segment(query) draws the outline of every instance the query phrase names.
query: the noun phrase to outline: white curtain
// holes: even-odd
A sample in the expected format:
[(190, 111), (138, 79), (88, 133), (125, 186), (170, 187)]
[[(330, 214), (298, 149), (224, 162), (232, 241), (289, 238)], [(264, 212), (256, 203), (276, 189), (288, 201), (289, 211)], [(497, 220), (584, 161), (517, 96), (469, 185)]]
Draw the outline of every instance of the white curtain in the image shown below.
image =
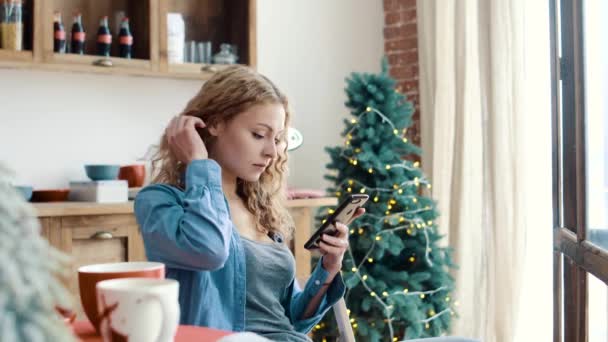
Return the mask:
[(530, 171), (528, 140), (526, 125), (524, 67), (524, 38), (525, 5), (523, 0), (417, 0), (418, 12), (421, 116), (423, 159), (423, 168), (432, 181), (432, 197), (437, 200), (441, 216), (438, 224), (447, 236), (444, 241), (455, 249), (455, 260), (459, 267), (454, 273), (456, 281), (459, 318), (455, 319), (452, 334), (480, 339), (486, 342), (509, 342), (514, 340), (520, 294), (523, 278), (528, 224), (526, 206), (531, 204), (525, 195), (527, 182), (523, 181)]

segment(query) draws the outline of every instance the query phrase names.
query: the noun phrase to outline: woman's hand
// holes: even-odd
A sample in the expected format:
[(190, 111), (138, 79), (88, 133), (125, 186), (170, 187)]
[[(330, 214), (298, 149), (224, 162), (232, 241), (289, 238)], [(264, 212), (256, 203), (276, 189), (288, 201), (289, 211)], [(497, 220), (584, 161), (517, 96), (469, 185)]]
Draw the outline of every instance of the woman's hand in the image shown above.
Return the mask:
[(178, 160), (186, 164), (190, 163), (193, 160), (208, 158), (208, 152), (202, 139), (196, 130), (197, 127), (202, 128), (206, 126), (202, 119), (197, 117), (180, 115), (173, 118), (170, 122), (165, 130), (165, 134), (170, 150), (174, 153)]
[(336, 274), (340, 271), (344, 254), (348, 248), (349, 244), (349, 229), (347, 224), (349, 224), (357, 218), (365, 213), (365, 208), (359, 208), (353, 216), (350, 221), (345, 224), (341, 222), (336, 222), (334, 225), (337, 230), (337, 234), (333, 236), (324, 233), (319, 244), (321, 254), (323, 255), (323, 268), (331, 274)]

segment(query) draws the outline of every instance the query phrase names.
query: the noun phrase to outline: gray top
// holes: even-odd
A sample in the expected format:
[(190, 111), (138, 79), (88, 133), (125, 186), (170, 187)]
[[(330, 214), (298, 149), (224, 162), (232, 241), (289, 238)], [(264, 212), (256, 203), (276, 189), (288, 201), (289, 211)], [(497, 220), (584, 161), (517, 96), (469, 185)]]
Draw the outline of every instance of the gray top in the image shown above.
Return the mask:
[(245, 331), (253, 332), (275, 341), (304, 342), (312, 341), (307, 335), (295, 331), (294, 327), (285, 313), (285, 307), (280, 303), (285, 303), (290, 296), (289, 287), (295, 276), (295, 261), (289, 249), (283, 244), (272, 242), (260, 242), (241, 237), (244, 247), (246, 263), (246, 281), (247, 285), (245, 315)]

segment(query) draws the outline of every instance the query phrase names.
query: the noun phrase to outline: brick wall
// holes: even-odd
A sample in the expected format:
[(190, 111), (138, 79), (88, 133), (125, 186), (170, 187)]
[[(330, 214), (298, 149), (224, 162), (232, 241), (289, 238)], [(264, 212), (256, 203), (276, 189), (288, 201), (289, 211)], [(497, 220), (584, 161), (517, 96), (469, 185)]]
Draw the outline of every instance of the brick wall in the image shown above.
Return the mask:
[(413, 124), (407, 132), (408, 139), (420, 147), (420, 122), (419, 99), (419, 88), (418, 84), (419, 78), (418, 55), (416, 0), (383, 0), (385, 19), (384, 35), (385, 43), (385, 53), (388, 57), (390, 68), (390, 74), (398, 81), (399, 87), (401, 92), (407, 95), (408, 100), (412, 101), (415, 107), (415, 112), (413, 116)]

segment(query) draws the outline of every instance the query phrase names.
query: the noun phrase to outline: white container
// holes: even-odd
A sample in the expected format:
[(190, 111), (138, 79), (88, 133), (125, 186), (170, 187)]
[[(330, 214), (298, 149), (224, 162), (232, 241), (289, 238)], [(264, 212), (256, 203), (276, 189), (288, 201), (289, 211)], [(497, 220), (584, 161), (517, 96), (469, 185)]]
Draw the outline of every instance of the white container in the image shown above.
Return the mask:
[(104, 203), (118, 203), (127, 202), (129, 193), (128, 182), (125, 180), (103, 180), (101, 181), (73, 181), (69, 183), (70, 188), (69, 199), (71, 201), (78, 201)]
[(179, 13), (167, 13), (167, 28), (168, 62), (171, 64), (179, 64), (184, 63), (185, 28), (185, 23), (181, 14)]

